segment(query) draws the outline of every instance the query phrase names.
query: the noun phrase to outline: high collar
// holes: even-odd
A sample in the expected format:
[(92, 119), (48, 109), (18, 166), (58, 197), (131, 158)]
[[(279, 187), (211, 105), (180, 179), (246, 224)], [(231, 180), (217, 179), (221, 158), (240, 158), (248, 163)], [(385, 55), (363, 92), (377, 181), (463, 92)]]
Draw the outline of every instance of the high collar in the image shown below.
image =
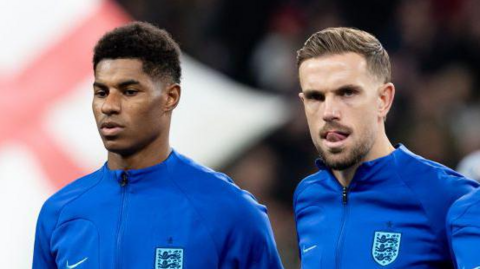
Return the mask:
[[(397, 144), (394, 151), (387, 155), (370, 161), (364, 162), (358, 167), (353, 178), (349, 187), (352, 187), (358, 183), (368, 181), (373, 183), (373, 181), (382, 181), (386, 178), (393, 176), (396, 172), (395, 166), (390, 169), (385, 169), (386, 166), (394, 166), (397, 158), (399, 158), (404, 154), (409, 154), (410, 151), (402, 144)], [(320, 158), (315, 161), (317, 167), (321, 170), (328, 171), (329, 175), (338, 183), (330, 168), (326, 166), (324, 162)]]
[(168, 157), (162, 162), (149, 167), (144, 168), (140, 169), (120, 170), (111, 170), (108, 166), (108, 162), (105, 163), (102, 168), (103, 172), (110, 178), (114, 179), (120, 183), (125, 175), (128, 179), (129, 184), (133, 183), (133, 184), (143, 179), (149, 178), (156, 177), (160, 175), (164, 175), (168, 171), (168, 167), (172, 165), (178, 158), (178, 154), (173, 148)]

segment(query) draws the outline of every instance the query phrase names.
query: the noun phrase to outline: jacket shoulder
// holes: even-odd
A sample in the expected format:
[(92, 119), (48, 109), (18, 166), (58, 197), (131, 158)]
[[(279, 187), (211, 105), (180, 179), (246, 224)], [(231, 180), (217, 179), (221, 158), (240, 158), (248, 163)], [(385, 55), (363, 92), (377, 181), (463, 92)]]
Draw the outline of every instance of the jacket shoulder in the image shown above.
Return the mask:
[(197, 206), (198, 210), (205, 214), (212, 211), (219, 213), (226, 214), (233, 218), (242, 218), (243, 214), (255, 215), (261, 212), (266, 212), (265, 206), (259, 204), (253, 195), (237, 186), (230, 177), (223, 173), (217, 172), (212, 169), (197, 163), (189, 158), (182, 155), (178, 154), (179, 162), (177, 162), (178, 167), (170, 167), (176, 171), (171, 171), (176, 184)]
[(267, 246), (275, 248), (271, 227), (268, 219), (266, 207), (258, 203), (253, 195), (234, 184), (233, 180), (226, 175), (199, 164), (184, 156), (177, 154), (179, 159), (174, 166), (169, 167), (172, 178), (180, 191), (184, 194), (207, 228), (219, 251), (225, 248), (227, 243), (230, 247), (242, 245), (246, 248), (251, 248), (255, 241), (263, 242), (259, 246)]
[(85, 193), (99, 182), (101, 179), (100, 173), (98, 171), (83, 177), (69, 184), (50, 197), (43, 205), (37, 221), (35, 237), (34, 260), (34, 267), (49, 264), (49, 268), (55, 264), (50, 252), (50, 241), (53, 233), (58, 224), (60, 216), (64, 208), (70, 203)]
[(101, 169), (90, 174), (80, 178), (68, 184), (50, 197), (46, 201), (42, 207), (39, 217), (39, 221), (54, 222), (56, 225), (56, 222), (60, 213), (67, 205), (81, 196), (101, 181), (102, 177)]
[(294, 209), (298, 199), (302, 193), (308, 189), (313, 185), (320, 183), (327, 177), (327, 171), (325, 170), (319, 170), (319, 171), (302, 179), (300, 183), (297, 186), (295, 190), (293, 199), (294, 203)]
[(435, 231), (443, 234), (447, 213), (451, 205), (458, 199), (478, 187), (478, 183), (469, 179), (449, 168), (439, 163), (426, 159), (408, 151), (404, 151), (403, 153), (396, 156), (396, 170), (400, 179), (413, 194), (420, 203), (432, 226)]
[(462, 226), (465, 224), (480, 227), (480, 220), (478, 216), (480, 216), (480, 189), (475, 189), (477, 190), (473, 191), (454, 202), (449, 211), (447, 219), (447, 223), (450, 225), (458, 224)]
[(444, 200), (450, 201), (450, 203), (469, 192), (478, 187), (478, 183), (472, 180), (467, 178), (454, 170), (434, 161), (426, 159), (407, 150), (400, 154), (396, 160), (397, 168), (397, 172), (401, 179), (408, 185), (414, 187), (415, 190), (421, 193), (430, 194), (427, 196), (422, 195), (422, 197), (427, 197), (433, 195), (438, 195), (445, 198)]

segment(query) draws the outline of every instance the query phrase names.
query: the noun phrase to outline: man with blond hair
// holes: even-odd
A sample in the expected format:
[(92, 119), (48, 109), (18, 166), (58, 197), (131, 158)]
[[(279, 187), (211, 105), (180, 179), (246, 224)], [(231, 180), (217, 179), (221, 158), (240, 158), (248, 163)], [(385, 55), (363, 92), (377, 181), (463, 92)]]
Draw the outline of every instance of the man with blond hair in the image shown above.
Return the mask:
[(319, 171), (303, 180), (297, 188), (294, 197), (294, 205), (302, 268), (453, 268), (445, 228), (446, 211), (454, 201), (477, 187), (477, 183), (467, 179), (447, 167), (414, 154), (402, 145), (393, 146), (386, 135), (384, 123), (394, 100), (395, 88), (391, 80), (391, 66), (388, 53), (374, 36), (366, 32), (350, 28), (329, 28), (312, 35), (297, 53), (300, 83), (302, 91), (299, 95), (303, 103), (312, 139), (320, 158), (316, 161)]

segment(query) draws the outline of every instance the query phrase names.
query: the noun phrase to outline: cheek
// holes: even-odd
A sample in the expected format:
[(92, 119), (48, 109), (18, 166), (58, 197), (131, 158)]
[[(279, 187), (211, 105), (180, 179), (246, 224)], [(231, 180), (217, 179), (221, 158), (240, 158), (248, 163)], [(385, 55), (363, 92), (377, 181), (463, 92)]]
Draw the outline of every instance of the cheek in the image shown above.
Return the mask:
[(137, 124), (143, 126), (148, 129), (156, 129), (158, 125), (161, 125), (162, 115), (162, 108), (160, 105), (156, 104), (145, 104), (143, 105), (138, 107), (135, 114), (135, 118), (130, 119), (137, 122)]
[(320, 131), (323, 126), (324, 123), (321, 117), (316, 113), (310, 113), (312, 114), (307, 114), (307, 122), (310, 134), (315, 144), (318, 144), (320, 140)]
[(93, 102), (92, 105), (92, 111), (94, 115), (96, 121), (98, 122), (99, 119), (101, 114), (102, 114), (101, 111), (101, 105), (96, 102)]
[(316, 102), (309, 100), (305, 101), (304, 102), (304, 108), (307, 115), (311, 114), (315, 114), (319, 113), (321, 106), (319, 102)]
[(376, 132), (377, 125), (376, 120), (376, 115), (371, 109), (368, 111), (363, 112), (365, 113), (360, 113), (356, 115), (356, 126), (357, 130), (361, 137), (370, 136), (371, 136), (371, 134)]
[(306, 113), (306, 118), (308, 126), (312, 135), (317, 132), (320, 127), (320, 123), (321, 119), (316, 113)]
[(304, 106), (306, 118), (309, 125), (312, 126), (312, 124), (318, 123), (318, 122), (322, 120), (322, 115), (320, 110), (320, 106), (316, 104), (305, 103)]

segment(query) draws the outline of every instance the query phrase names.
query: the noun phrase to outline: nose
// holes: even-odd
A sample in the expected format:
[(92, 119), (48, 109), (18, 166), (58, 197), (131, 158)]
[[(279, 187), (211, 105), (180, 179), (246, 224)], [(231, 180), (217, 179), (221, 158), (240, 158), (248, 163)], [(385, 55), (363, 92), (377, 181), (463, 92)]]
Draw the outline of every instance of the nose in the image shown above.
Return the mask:
[(324, 105), (323, 114), (322, 116), (324, 121), (328, 122), (330, 121), (339, 120), (341, 115), (340, 116), (339, 104), (336, 102), (334, 98), (326, 97), (324, 101)]
[(109, 115), (116, 114), (120, 113), (121, 109), (121, 98), (119, 95), (112, 91), (108, 95), (104, 100), (103, 105), (102, 103), (101, 110), (103, 114)]

